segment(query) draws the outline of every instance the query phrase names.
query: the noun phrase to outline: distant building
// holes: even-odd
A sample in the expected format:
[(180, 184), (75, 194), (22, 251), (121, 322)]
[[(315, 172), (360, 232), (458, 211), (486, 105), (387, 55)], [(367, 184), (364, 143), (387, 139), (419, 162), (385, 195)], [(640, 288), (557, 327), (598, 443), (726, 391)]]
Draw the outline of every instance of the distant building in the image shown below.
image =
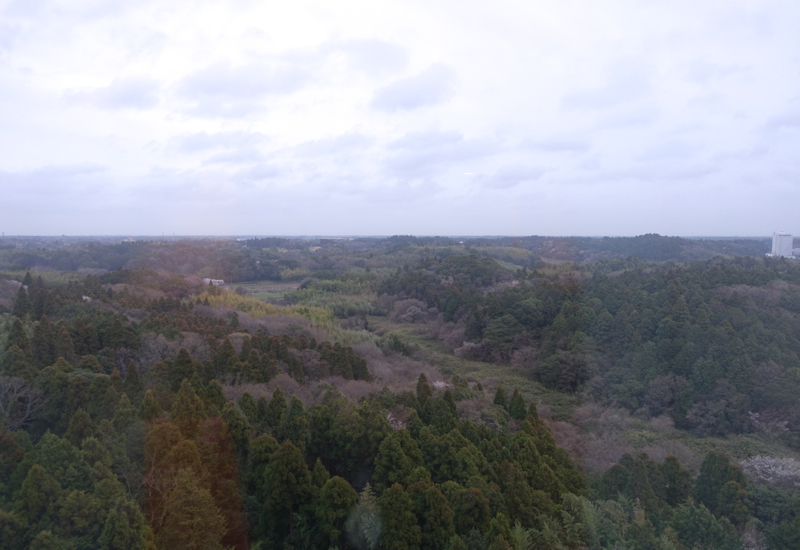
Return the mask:
[(773, 232), (772, 249), (771, 256), (776, 257), (782, 257), (793, 258), (793, 236), (788, 233), (779, 231), (774, 233)]
[(208, 278), (204, 278), (203, 280), (206, 285), (208, 285), (219, 286), (224, 285), (224, 280), (220, 280)]

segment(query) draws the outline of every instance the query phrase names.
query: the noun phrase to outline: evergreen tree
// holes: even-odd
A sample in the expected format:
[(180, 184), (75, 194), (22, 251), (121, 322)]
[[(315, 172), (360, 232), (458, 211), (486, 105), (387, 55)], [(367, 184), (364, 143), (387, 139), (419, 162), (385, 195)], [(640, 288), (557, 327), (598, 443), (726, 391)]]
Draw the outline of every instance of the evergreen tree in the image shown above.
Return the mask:
[(293, 526), (292, 518), (296, 509), (309, 495), (311, 491), (311, 481), (307, 466), (299, 449), (290, 441), (285, 441), (272, 456), (264, 472), (264, 485), (266, 492), (266, 499), (265, 506), (277, 516), (276, 533), (286, 535), (292, 532)]
[(269, 404), (266, 417), (265, 419), (268, 426), (274, 430), (281, 426), (287, 407), (286, 400), (283, 392), (279, 386), (276, 386)]
[(136, 410), (128, 398), (127, 394), (123, 393), (118, 401), (112, 421), (115, 430), (119, 433), (124, 433), (137, 419), (137, 412)]
[(380, 542), (382, 527), (377, 499), (368, 482), (359, 495), (356, 507), (346, 521), (344, 528), (351, 545), (357, 548), (367, 550), (375, 550)]
[(685, 502), (690, 495), (693, 481), (690, 471), (681, 465), (676, 457), (672, 456), (668, 456), (662, 465), (662, 474), (666, 483), (666, 489), (665, 498), (667, 503), (671, 506), (677, 506)]
[(204, 405), (187, 380), (184, 380), (181, 384), (179, 390), (174, 399), (170, 416), (171, 421), (180, 429), (184, 437), (191, 438), (196, 437), (200, 423), (205, 419), (206, 415)]
[(32, 305), (27, 292), (24, 286), (21, 286), (18, 291), (16, 299), (13, 307), (12, 314), (19, 319), (24, 319), (27, 315), (31, 315), (33, 311), (32, 309)]
[(55, 353), (56, 357), (61, 357), (71, 364), (73, 364), (75, 360), (74, 348), (72, 339), (68, 331), (62, 326), (58, 333)]
[(433, 403), (432, 390), (424, 373), (420, 373), (417, 383), (416, 388), (417, 404), (418, 402), (417, 412), (424, 423), (429, 423), (433, 412)]
[(132, 501), (126, 498), (118, 498), (108, 513), (98, 542), (100, 550), (127, 550), (135, 548), (146, 550), (155, 550), (155, 545), (152, 533), (137, 505)]
[(414, 510), (414, 504), (411, 498), (400, 484), (395, 483), (383, 493), (379, 500), (379, 505), (383, 522), (381, 548), (389, 550), (419, 550), (422, 539), (422, 534)]
[(37, 374), (37, 370), (32, 366), (25, 353), (16, 345), (12, 345), (6, 352), (2, 364), (2, 373), (6, 376), (20, 378), (30, 381), (34, 380)]
[(505, 410), (507, 409), (507, 394), (505, 388), (500, 383), (496, 390), (493, 402), (495, 405)]
[(340, 538), (346, 518), (355, 505), (358, 499), (358, 494), (347, 481), (340, 477), (334, 476), (325, 483), (320, 492), (317, 507), (317, 515), (321, 522), (322, 531), (326, 537), (326, 543), (335, 548)]
[(146, 421), (152, 422), (161, 416), (162, 412), (162, 409), (155, 396), (152, 390), (147, 390), (143, 399), (140, 412), (141, 417)]
[(34, 326), (33, 337), (31, 341), (32, 357), (32, 361), (38, 370), (46, 367), (54, 363), (57, 358), (56, 354), (56, 344), (53, 325), (48, 320), (46, 316), (42, 315), (40, 321)]
[(625, 494), (632, 500), (638, 500), (646, 511), (650, 512), (655, 511), (659, 508), (659, 504), (649, 480), (648, 472), (644, 461), (640, 458), (636, 458), (633, 463), (633, 467), (628, 478)]
[(72, 416), (66, 433), (64, 437), (74, 445), (78, 447), (85, 438), (95, 436), (96, 432), (96, 428), (91, 418), (85, 409), (79, 408)]
[(16, 346), (25, 354), (26, 358), (30, 357), (31, 349), (29, 341), (24, 326), (19, 317), (15, 317), (8, 335), (5, 349), (9, 350), (12, 346)]
[(165, 505), (165, 516), (163, 526), (156, 536), (161, 548), (191, 548), (215, 550), (224, 548), (221, 542), (226, 532), (225, 520), (210, 494), (188, 470), (179, 470), (175, 487), (169, 495)]
[(197, 374), (190, 356), (188, 352), (185, 348), (181, 347), (177, 355), (173, 361), (169, 373), (170, 390), (177, 393), (184, 379), (191, 381)]
[(258, 407), (256, 402), (253, 397), (249, 392), (245, 391), (240, 398), (238, 402), (238, 406), (249, 422), (253, 425), (258, 425), (260, 421)]
[(740, 468), (732, 464), (727, 456), (723, 453), (713, 451), (707, 454), (700, 468), (700, 473), (695, 482), (693, 496), (698, 503), (705, 505), (714, 515), (720, 515), (719, 496), (724, 485), (730, 481), (737, 482), (743, 489), (746, 485), (746, 478)]
[(125, 371), (125, 375), (122, 387), (122, 391), (127, 394), (132, 403), (138, 404), (141, 400), (143, 396), (144, 386), (139, 376), (138, 368), (135, 362), (130, 360)]
[(508, 410), (511, 417), (517, 420), (524, 420), (527, 415), (526, 412), (524, 400), (518, 387), (515, 386), (509, 406)]
[(421, 532), (421, 548), (436, 550), (445, 550), (455, 532), (453, 521), (454, 515), (445, 497), (437, 487), (421, 481), (410, 486), (408, 490), (409, 495), (414, 501), (416, 514)]

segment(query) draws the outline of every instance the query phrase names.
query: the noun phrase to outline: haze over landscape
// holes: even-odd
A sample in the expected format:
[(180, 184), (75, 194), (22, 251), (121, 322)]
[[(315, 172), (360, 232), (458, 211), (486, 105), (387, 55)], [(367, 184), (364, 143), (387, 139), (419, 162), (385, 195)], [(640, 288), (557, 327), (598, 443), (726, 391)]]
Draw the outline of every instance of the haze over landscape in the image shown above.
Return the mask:
[(768, 235), (778, 228), (797, 234), (798, 172), (800, 6), (791, 2), (676, 2), (653, 4), (622, 2), (335, 2), (140, 2), (24, 0), (0, 2), (0, 229), (7, 235), (213, 235), (389, 235), (394, 234), (513, 235)]

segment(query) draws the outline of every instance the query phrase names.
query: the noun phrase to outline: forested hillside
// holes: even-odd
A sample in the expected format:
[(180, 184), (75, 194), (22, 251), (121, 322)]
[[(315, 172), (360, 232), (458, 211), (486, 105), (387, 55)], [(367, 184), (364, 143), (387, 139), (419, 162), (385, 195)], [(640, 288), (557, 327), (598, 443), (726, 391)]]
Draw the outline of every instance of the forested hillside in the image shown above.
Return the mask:
[[(653, 263), (635, 256), (580, 263), (551, 262), (526, 241), (397, 237), (364, 241), (260, 239), (224, 244), (213, 241), (81, 245), (3, 249), (0, 279), (0, 548), (557, 548), (796, 548), (800, 543), (800, 464), (795, 460), (800, 444), (800, 266), (789, 260), (746, 257)], [(271, 280), (278, 292), (264, 282), (214, 288), (201, 280), (249, 265), (255, 274), (237, 280)], [(624, 444), (600, 448), (617, 436)]]

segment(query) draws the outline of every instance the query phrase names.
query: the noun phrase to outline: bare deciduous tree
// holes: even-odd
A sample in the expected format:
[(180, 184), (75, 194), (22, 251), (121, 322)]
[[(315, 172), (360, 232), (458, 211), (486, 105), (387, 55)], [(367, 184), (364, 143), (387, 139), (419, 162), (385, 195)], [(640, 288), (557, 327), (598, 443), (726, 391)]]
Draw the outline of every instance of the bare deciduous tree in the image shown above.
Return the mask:
[(41, 390), (35, 388), (21, 378), (7, 377), (0, 377), (0, 422), (5, 423), (9, 430), (14, 431), (35, 420), (44, 400), (44, 396)]

